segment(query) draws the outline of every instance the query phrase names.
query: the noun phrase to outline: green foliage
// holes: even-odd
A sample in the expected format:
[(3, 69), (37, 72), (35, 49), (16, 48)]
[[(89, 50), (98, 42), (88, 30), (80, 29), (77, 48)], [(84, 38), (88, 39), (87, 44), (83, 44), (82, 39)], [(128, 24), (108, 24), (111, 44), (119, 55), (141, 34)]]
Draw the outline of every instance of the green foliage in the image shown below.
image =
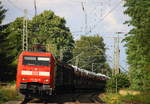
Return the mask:
[[(6, 10), (7, 9), (4, 9), (1, 3), (1, 0), (0, 3), (0, 44), (1, 42), (0, 46), (1, 46), (3, 40), (4, 42), (4, 34), (2, 32), (5, 27), (6, 26), (2, 26), (1, 24), (5, 16)], [(0, 54), (1, 54), (2, 50), (0, 47)]]
[[(30, 39), (31, 44), (39, 43), (44, 45), (48, 45), (47, 50), (51, 51), (54, 54), (59, 57), (62, 57), (62, 61), (66, 62), (70, 59), (72, 58), (72, 51), (74, 47), (74, 41), (69, 29), (65, 26), (66, 22), (64, 18), (60, 18), (59, 16), (56, 16), (53, 12), (49, 11), (44, 11), (44, 12), (37, 16), (32, 19), (31, 24), (31, 30), (30, 30), (32, 34), (31, 35), (31, 41)], [(63, 56), (60, 56), (61, 55)]]
[(121, 74), (117, 74), (112, 76), (111, 79), (108, 80), (106, 86), (108, 92), (115, 92), (120, 90), (120, 89), (129, 87), (130, 85), (129, 79), (127, 75), (122, 73)]
[(5, 18), (5, 14), (7, 10), (3, 8), (2, 3), (1, 5), (1, 0), (0, 3), (0, 24), (1, 24), (3, 19)]
[(7, 57), (6, 50), (5, 49), (5, 45), (7, 42), (6, 41), (6, 37), (9, 35), (4, 33), (4, 29), (5, 29), (9, 26), (7, 25), (1, 25), (2, 22), (5, 16), (6, 10), (7, 9), (4, 9), (1, 3), (1, 0), (0, 2), (0, 81), (3, 81), (9, 77), (6, 77), (5, 71), (8, 71), (9, 75), (10, 73), (8, 70), (8, 65), (10, 62), (10, 61)]
[(123, 40), (126, 42), (127, 52), (126, 50), (127, 54), (128, 63), (130, 66), (130, 70), (129, 74), (130, 74), (131, 87), (134, 89), (146, 90), (147, 89), (150, 87), (150, 85), (146, 84), (150, 82), (150, 78), (147, 77), (150, 76), (150, 55), (150, 46), (149, 48), (150, 42), (150, 28), (149, 30), (150, 24), (150, 1), (148, 0), (126, 0), (124, 5), (126, 8), (125, 14), (126, 14), (132, 18), (128, 21), (126, 21), (127, 24), (133, 27), (129, 33), (131, 35), (129, 35)]
[[(7, 31), (10, 25), (11, 24), (7, 24), (7, 25), (0, 26), (2, 27), (1, 34), (2, 38), (1, 39), (0, 50), (1, 48), (0, 53), (0, 60), (1, 58), (0, 63), (1, 63), (0, 66), (0, 81), (8, 81), (15, 80), (16, 72), (16, 64), (13, 64), (13, 61), (14, 63), (17, 55), (17, 51), (18, 53), (19, 48), (16, 49), (15, 45), (16, 43), (18, 47), (18, 42), (16, 42), (21, 40), (19, 39), (17, 40), (12, 38), (12, 36), (10, 39), (9, 33), (11, 32)], [(14, 32), (13, 36), (15, 34)]]
[(23, 22), (22, 24), (23, 18), (17, 18), (14, 22), (10, 23), (8, 27), (4, 30), (4, 33), (8, 35), (6, 38), (4, 45), (5, 46), (4, 50), (5, 50), (7, 54), (7, 58), (11, 61), (11, 63), (15, 61), (16, 61), (17, 58), (19, 53), (23, 50), (21, 50), (22, 46), (22, 34)]
[(74, 52), (72, 53), (74, 53), (74, 57), (75, 57), (77, 58), (74, 58), (73, 63), (74, 64), (80, 67), (81, 68), (86, 69), (91, 71), (93, 65), (93, 70), (96, 72), (102, 72), (106, 74), (107, 71), (111, 71), (108, 69), (110, 69), (108, 64), (106, 62), (105, 52), (106, 48), (105, 50), (105, 45), (103, 41), (103, 38), (99, 36), (81, 36), (81, 39), (76, 41), (75, 46)]

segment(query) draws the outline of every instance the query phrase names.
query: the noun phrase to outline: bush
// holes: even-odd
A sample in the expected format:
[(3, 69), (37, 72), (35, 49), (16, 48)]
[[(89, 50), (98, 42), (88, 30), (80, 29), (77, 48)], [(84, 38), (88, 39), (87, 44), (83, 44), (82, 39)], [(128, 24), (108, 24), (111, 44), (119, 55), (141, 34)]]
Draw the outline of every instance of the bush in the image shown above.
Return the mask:
[(11, 100), (19, 98), (18, 97), (18, 96), (15, 85), (7, 85), (9, 86), (1, 87), (0, 88), (0, 104), (3, 104), (1, 103)]
[(113, 92), (111, 93), (116, 92), (122, 88), (126, 88), (130, 86), (130, 84), (128, 76), (126, 74), (120, 73), (122, 74), (117, 74), (111, 77), (111, 79), (107, 81), (106, 87), (108, 92)]

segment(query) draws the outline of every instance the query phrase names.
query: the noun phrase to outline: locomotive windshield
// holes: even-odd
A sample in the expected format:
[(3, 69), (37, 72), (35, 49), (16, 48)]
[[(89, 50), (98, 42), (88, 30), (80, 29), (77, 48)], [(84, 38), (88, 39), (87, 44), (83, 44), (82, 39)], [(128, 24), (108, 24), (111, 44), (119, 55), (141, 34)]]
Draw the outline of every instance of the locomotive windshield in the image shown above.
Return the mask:
[(49, 66), (50, 64), (50, 58), (49, 57), (37, 56), (24, 56), (23, 59), (23, 65), (29, 65), (42, 66)]

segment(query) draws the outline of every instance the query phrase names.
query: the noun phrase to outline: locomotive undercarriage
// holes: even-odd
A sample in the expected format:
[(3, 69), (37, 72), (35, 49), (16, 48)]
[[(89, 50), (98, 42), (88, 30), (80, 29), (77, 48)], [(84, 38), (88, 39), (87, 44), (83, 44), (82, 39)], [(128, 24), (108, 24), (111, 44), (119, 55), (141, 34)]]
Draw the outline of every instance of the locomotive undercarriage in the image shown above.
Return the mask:
[(19, 88), (20, 92), (21, 93), (28, 96), (35, 96), (33, 97), (39, 96), (48, 95), (52, 95), (52, 91), (53, 92), (51, 87), (50, 89), (50, 85), (46, 84), (39, 83), (33, 82), (31, 83), (21, 83), (20, 86), (20, 90)]

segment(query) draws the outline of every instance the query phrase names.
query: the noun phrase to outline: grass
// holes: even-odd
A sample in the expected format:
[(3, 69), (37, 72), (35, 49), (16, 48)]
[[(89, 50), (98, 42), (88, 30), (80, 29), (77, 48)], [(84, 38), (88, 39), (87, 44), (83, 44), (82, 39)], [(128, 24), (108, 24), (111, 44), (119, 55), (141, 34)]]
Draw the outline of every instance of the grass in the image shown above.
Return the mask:
[(108, 104), (150, 104), (150, 92), (144, 92), (146, 93), (143, 92), (136, 94), (135, 93), (136, 92), (132, 91), (127, 91), (129, 92), (135, 92), (133, 93), (131, 94), (132, 93), (121, 95), (118, 93), (105, 93), (102, 98), (102, 100)]
[(11, 85), (9, 85), (1, 87), (0, 88), (0, 104), (4, 103), (2, 102), (8, 102), (6, 101), (13, 100), (21, 98), (17, 95), (19, 94), (17, 93), (15, 84)]
[(123, 104), (120, 100), (120, 95), (117, 93), (105, 93), (102, 98), (103, 101), (107, 103), (105, 104)]
[(122, 89), (124, 90), (119, 90), (119, 94), (123, 96), (130, 95), (140, 95), (142, 93), (139, 91), (132, 90), (126, 89)]
[(121, 99), (122, 101), (128, 103), (141, 104), (150, 104), (150, 93), (142, 93), (139, 95), (131, 95), (129, 94), (125, 96), (122, 96)]

